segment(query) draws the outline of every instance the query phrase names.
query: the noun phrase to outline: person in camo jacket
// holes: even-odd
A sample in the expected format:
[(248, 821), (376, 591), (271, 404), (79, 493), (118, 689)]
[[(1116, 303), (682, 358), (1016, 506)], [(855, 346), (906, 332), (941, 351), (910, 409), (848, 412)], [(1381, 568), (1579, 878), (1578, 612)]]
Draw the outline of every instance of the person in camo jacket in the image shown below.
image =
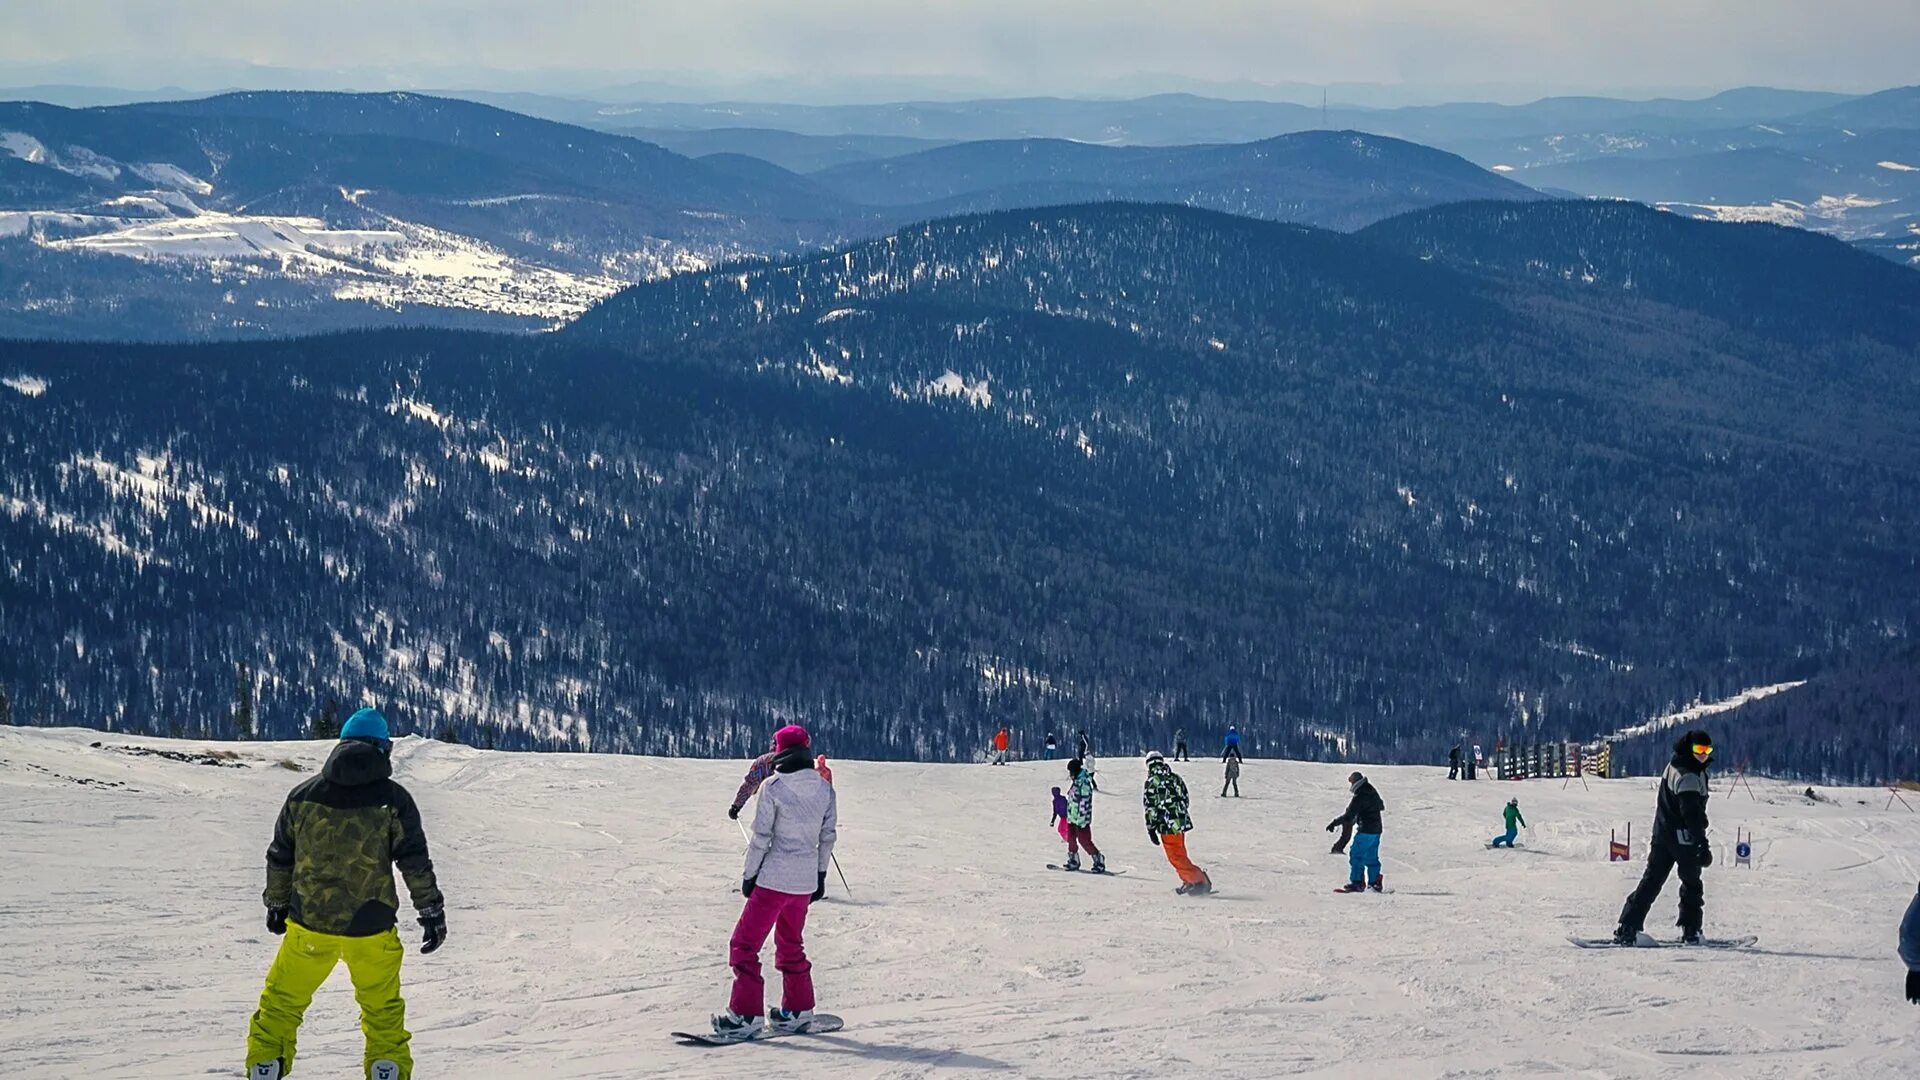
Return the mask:
[(1185, 834), (1193, 829), (1189, 808), (1189, 794), (1183, 780), (1173, 772), (1161, 753), (1152, 750), (1146, 755), (1147, 777), (1143, 794), (1146, 826), (1150, 841), (1161, 848), (1183, 883), (1175, 890), (1182, 895), (1205, 896), (1212, 888), (1209, 876), (1192, 862), (1186, 851)]
[(379, 711), (363, 707), (350, 717), (320, 775), (295, 786), (280, 812), (267, 853), (266, 926), (284, 939), (268, 972), (247, 1040), (247, 1063), (250, 1080), (278, 1080), (293, 1073), (298, 1028), (315, 993), (342, 960), (347, 964), (365, 1035), (364, 1068), (368, 1080), (409, 1080), (413, 1067), (399, 982), (404, 951), (396, 931), (398, 903), (392, 867), (399, 866), (425, 937), (420, 952), (433, 953), (447, 936), (443, 906), (418, 809), (409, 793), (391, 778), (389, 726)]

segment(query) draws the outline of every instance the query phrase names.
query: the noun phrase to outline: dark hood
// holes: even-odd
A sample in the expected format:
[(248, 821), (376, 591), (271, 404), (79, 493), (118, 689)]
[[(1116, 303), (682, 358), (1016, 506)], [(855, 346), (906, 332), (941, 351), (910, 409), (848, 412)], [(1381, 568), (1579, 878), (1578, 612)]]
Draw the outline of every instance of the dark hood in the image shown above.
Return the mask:
[(1692, 745), (1699, 743), (1712, 746), (1711, 738), (1703, 732), (1695, 730), (1688, 732), (1677, 739), (1673, 745), (1672, 765), (1684, 771), (1699, 773), (1705, 771), (1711, 762), (1711, 758), (1705, 763), (1698, 761), (1691, 752)]
[(342, 740), (330, 756), (322, 770), (322, 776), (329, 781), (344, 786), (357, 787), (391, 778), (392, 772), (389, 756), (374, 744), (356, 739)]
[(809, 746), (793, 746), (774, 755), (771, 763), (776, 773), (790, 773), (813, 767), (814, 761)]

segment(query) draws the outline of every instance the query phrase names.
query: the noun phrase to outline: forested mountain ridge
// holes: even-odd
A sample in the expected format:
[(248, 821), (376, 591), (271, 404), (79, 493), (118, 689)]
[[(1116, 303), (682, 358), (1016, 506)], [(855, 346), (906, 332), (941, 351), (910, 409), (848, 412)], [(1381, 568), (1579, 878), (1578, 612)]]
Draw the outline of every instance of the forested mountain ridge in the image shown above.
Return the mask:
[[(731, 266), (626, 290), (562, 333), (533, 340), (414, 331), (233, 347), (0, 346), (0, 589), (8, 611), (0, 667), (16, 716), (192, 731), (227, 724), (243, 662), (267, 732), (299, 732), (329, 696), (387, 701), (415, 727), (526, 744), (697, 753), (744, 753), (785, 717), (818, 726), (833, 753), (965, 758), (1004, 722), (1028, 739), (1084, 725), (1116, 752), (1235, 722), (1257, 752), (1319, 758), (1432, 760), (1456, 739), (1591, 737), (1699, 698), (1819, 672), (1871, 644), (1912, 636), (1920, 582), (1920, 425), (1912, 348), (1867, 327), (1894, 326), (1913, 297), (1904, 277), (1879, 278), (1860, 308), (1790, 335), (1717, 306), (1723, 296), (1794, 291), (1894, 266), (1836, 244), (1809, 251), (1777, 231), (1713, 225), (1666, 234), (1588, 203), (1513, 220), (1471, 211), (1442, 231), (1348, 236), (1167, 206), (1062, 207), (936, 221), (818, 257)], [(1752, 275), (1654, 295), (1544, 272), (1570, 223), (1597, 253), (1657, 242), (1680, 275)], [(1819, 771), (1867, 760), (1841, 730)]]

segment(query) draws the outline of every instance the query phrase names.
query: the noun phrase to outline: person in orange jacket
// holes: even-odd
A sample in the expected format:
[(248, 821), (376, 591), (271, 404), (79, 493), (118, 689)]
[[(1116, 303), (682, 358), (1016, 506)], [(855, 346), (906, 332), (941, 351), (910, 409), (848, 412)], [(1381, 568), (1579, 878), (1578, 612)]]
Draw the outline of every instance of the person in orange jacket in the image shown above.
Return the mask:
[(1010, 738), (1010, 731), (1003, 726), (995, 735), (992, 743), (994, 751), (994, 757), (991, 764), (1002, 765), (1008, 764), (1008, 753)]

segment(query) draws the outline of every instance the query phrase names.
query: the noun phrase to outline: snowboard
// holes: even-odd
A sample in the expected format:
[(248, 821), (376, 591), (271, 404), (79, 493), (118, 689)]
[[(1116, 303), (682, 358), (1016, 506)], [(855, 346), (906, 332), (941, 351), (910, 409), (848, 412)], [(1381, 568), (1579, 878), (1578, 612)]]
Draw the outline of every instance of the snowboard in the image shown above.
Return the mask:
[[(1093, 876), (1095, 872), (1089, 869), (1070, 870), (1063, 864), (1045, 864), (1049, 870), (1089, 874)], [(1119, 876), (1127, 873), (1129, 868), (1121, 868), (1117, 869), (1109, 868), (1095, 876)]]
[(779, 1031), (769, 1027), (764, 1028), (759, 1035), (744, 1039), (731, 1039), (718, 1037), (711, 1033), (699, 1033), (679, 1031), (670, 1032), (671, 1036), (682, 1041), (683, 1045), (725, 1046), (799, 1035), (818, 1035), (840, 1031), (844, 1026), (843, 1018), (832, 1014), (816, 1013), (808, 1027), (797, 1031)]
[(1749, 947), (1759, 942), (1756, 935), (1727, 938), (1706, 938), (1698, 945), (1685, 945), (1677, 941), (1661, 941), (1642, 931), (1634, 945), (1618, 945), (1610, 938), (1590, 938), (1568, 937), (1569, 942), (1578, 947), (1591, 949), (1642, 948), (1678, 948), (1737, 949)]

